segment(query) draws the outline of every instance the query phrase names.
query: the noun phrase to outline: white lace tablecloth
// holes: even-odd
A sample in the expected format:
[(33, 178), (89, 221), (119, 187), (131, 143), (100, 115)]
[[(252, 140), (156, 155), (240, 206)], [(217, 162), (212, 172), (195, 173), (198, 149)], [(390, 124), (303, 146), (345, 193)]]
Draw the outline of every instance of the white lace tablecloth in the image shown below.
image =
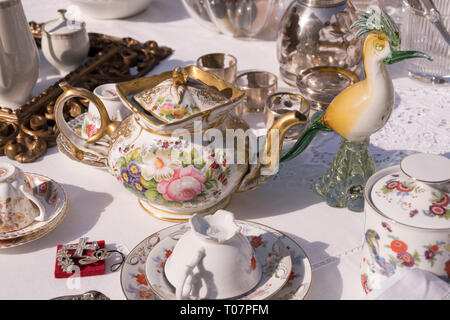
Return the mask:
[[(81, 236), (87, 236), (92, 240), (103, 240), (124, 250), (130, 250), (147, 236), (172, 224), (154, 219), (140, 209), (134, 196), (125, 191), (107, 172), (72, 161), (53, 147), (45, 156), (30, 164), (16, 164), (25, 171), (39, 173), (52, 178), (63, 185), (69, 196), (69, 212), (64, 221), (44, 238), (20, 247), (0, 250), (0, 299), (47, 299), (62, 295), (81, 293), (90, 290), (99, 290), (113, 299), (125, 299), (121, 289), (119, 272), (74, 280), (54, 279), (54, 271), (56, 248), (58, 244), (77, 242)], [(289, 235), (305, 249), (313, 265), (313, 280), (308, 299), (363, 299), (360, 281), (359, 263), (364, 223), (364, 214), (328, 207), (312, 190), (312, 183), (326, 170), (337, 150), (340, 138), (333, 133), (323, 133), (314, 140), (308, 150), (295, 159), (282, 165), (278, 174), (270, 178), (269, 182), (250, 192), (234, 196), (228, 208), (240, 219), (246, 219), (268, 225)], [(99, 32), (121, 37), (132, 37), (141, 41), (154, 40), (175, 50), (173, 55), (153, 70), (152, 74), (195, 63), (197, 57), (210, 52), (228, 52), (237, 57), (239, 72), (255, 69), (266, 70), (279, 75), (275, 41), (243, 41), (210, 32), (201, 27), (187, 15), (179, 0), (154, 0), (148, 10), (127, 20), (102, 21), (86, 18), (88, 32)], [(418, 152), (438, 153), (450, 157), (450, 87), (422, 84), (406, 77), (403, 62), (390, 67), (396, 92), (396, 107), (387, 125), (371, 137), (371, 149), (378, 169), (398, 163), (407, 154)], [(42, 22), (57, 18), (56, 10), (70, 5), (67, 1), (37, 0), (22, 0), (28, 20)], [(37, 94), (58, 79), (52, 67), (41, 57), (40, 79), (32, 93)], [(261, 128), (262, 115), (245, 116), (255, 128)], [(280, 90), (288, 86), (279, 81)], [(1, 161), (10, 161), (5, 156)]]

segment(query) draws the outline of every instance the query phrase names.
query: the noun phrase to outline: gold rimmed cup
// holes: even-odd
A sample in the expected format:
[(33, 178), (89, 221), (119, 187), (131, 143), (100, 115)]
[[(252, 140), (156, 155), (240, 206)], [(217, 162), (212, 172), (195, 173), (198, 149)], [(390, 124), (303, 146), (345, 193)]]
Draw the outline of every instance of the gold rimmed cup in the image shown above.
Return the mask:
[[(305, 98), (298, 94), (290, 92), (278, 92), (271, 95), (267, 98), (266, 104), (264, 110), (264, 119), (267, 130), (281, 117), (287, 113), (294, 111), (297, 111), (303, 114), (309, 119), (310, 106), (308, 102)], [(288, 130), (285, 136), (285, 140), (288, 141), (297, 139), (303, 132), (306, 128), (306, 124), (305, 124), (295, 126)]]
[(278, 80), (277, 76), (269, 72), (263, 71), (250, 71), (239, 75), (236, 79), (235, 84), (236, 87), (246, 92), (245, 102), (244, 107), (244, 111), (249, 112), (262, 112), (266, 104), (266, 101), (269, 96), (277, 91), (278, 87)]
[(197, 59), (196, 63), (199, 68), (209, 73), (213, 74), (223, 80), (227, 82), (232, 83), (235, 81), (237, 73), (237, 59), (233, 56), (229, 54), (221, 53), (212, 53), (204, 55)]

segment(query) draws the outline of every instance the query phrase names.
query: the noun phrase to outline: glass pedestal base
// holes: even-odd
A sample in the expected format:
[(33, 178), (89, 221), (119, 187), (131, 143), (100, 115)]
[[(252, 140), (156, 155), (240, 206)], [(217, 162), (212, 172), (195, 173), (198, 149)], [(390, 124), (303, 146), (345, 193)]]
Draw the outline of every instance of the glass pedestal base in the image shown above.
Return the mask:
[(364, 142), (352, 142), (342, 139), (337, 153), (330, 167), (315, 185), (316, 192), (323, 197), (328, 205), (332, 207), (346, 207), (350, 210), (359, 212), (364, 210), (364, 187), (368, 179), (375, 171), (375, 164), (368, 148), (369, 144), (368, 140)]

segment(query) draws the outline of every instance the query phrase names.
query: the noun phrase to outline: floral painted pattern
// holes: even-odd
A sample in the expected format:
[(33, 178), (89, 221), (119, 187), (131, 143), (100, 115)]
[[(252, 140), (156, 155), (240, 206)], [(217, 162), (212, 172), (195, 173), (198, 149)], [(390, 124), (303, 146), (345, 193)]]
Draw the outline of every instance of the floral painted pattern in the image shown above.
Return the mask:
[(163, 274), (164, 272), (164, 268), (168, 258), (169, 258), (173, 251), (174, 247), (169, 248), (171, 249), (166, 249), (166, 247), (163, 251), (163, 255), (153, 258), (154, 263), (155, 261), (156, 270), (158, 273)]
[(361, 276), (361, 284), (365, 293), (367, 294), (372, 291), (369, 287), (368, 283), (368, 279), (367, 274), (363, 273)]
[(130, 285), (128, 289), (130, 293), (134, 294), (136, 299), (143, 300), (151, 300), (155, 299), (155, 297), (153, 291), (152, 291), (147, 279), (145, 272), (142, 268), (139, 268), (137, 273), (130, 274), (131, 278), (133, 279), (132, 281), (133, 285)]
[(383, 228), (385, 228), (387, 231), (392, 232), (392, 230), (390, 226), (387, 222), (382, 222), (382, 224), (381, 224)]
[(405, 182), (401, 182), (396, 179), (389, 179), (386, 184), (381, 190), (384, 194), (390, 193), (392, 192), (403, 193), (408, 194), (413, 191), (415, 186), (413, 182), (409, 181)]
[(260, 236), (252, 236), (250, 240), (250, 244), (251, 244), (253, 248), (259, 248), (257, 247), (261, 246), (262, 242), (262, 237)]
[(122, 155), (117, 161), (113, 168), (116, 178), (129, 190), (135, 194), (154, 203), (170, 207), (193, 206), (211, 200), (217, 199), (221, 194), (222, 187), (227, 185), (230, 174), (230, 168), (226, 166), (225, 155), (222, 155), (223, 160), (218, 162), (215, 152), (207, 148), (203, 148), (207, 156), (203, 156), (194, 148), (188, 152), (186, 142), (181, 140), (158, 140), (155, 145), (148, 148), (136, 148), (133, 144), (118, 148)]
[(445, 193), (441, 193), (433, 192), (432, 194), (433, 198), (431, 200), (431, 205), (429, 206), (429, 210), (423, 210), (424, 214), (431, 217), (436, 216), (447, 219), (447, 221), (450, 217), (449, 196), (449, 195)]
[(252, 300), (256, 299), (260, 296), (265, 295), (271, 290), (272, 284), (270, 283), (266, 283), (263, 287), (250, 294), (236, 300)]
[(429, 262), (431, 266), (433, 266), (436, 260), (437, 255), (442, 255), (442, 249), (445, 244), (446, 243), (442, 242), (439, 241), (433, 244), (424, 246), (425, 249), (424, 254), (425, 260)]
[[(402, 208), (408, 210), (410, 219), (415, 217), (421, 212), (416, 208), (414, 208), (412, 200), (417, 198), (419, 194), (424, 192), (426, 190), (421, 186), (416, 184), (413, 180), (401, 181), (398, 179), (398, 175), (394, 174), (392, 179), (389, 179), (376, 193), (379, 197), (383, 198), (389, 203), (391, 203), (393, 199), (388, 195), (395, 192), (396, 196), (400, 197)], [(432, 217), (436, 217), (448, 219), (450, 218), (449, 195), (443, 192), (432, 192), (432, 197), (430, 200), (430, 204), (427, 210), (422, 210), (422, 212), (425, 216)], [(410, 198), (407, 200), (402, 200), (408, 197)]]
[[(172, 97), (164, 95), (159, 96), (154, 102), (144, 93), (136, 96), (136, 100), (142, 104), (146, 110), (153, 114), (156, 118), (170, 122), (181, 119), (187, 118), (194, 114), (200, 112), (200, 108), (192, 104), (178, 104), (174, 101)], [(150, 101), (151, 105), (148, 104)]]
[(256, 259), (254, 255), (252, 255), (251, 262), (251, 269), (254, 271), (255, 270), (257, 265), (256, 263)]
[(392, 235), (387, 236), (393, 239), (389, 245), (386, 245), (386, 247), (391, 249), (396, 255), (389, 255), (390, 261), (394, 263), (399, 266), (409, 267), (418, 266), (421, 260), (419, 254), (416, 249), (412, 254), (408, 251), (408, 245), (403, 241), (399, 239)]
[(149, 285), (145, 275), (140, 273), (139, 273), (135, 275), (136, 281), (138, 284), (142, 285), (147, 286)]
[[(393, 235), (393, 231), (385, 221), (380, 224), (387, 232), (383, 235), (392, 241), (385, 245), (392, 253), (383, 254), (385, 257), (380, 256), (381, 249), (379, 246), (380, 236), (374, 229), (368, 229), (365, 234), (365, 246), (369, 251), (370, 256), (365, 254), (361, 262), (369, 267), (361, 275), (361, 283), (363, 288), (366, 293), (372, 291), (374, 284), (378, 282), (377, 274), (388, 277), (392, 276), (398, 267), (407, 268), (419, 267), (427, 269), (423, 264), (426, 261), (432, 267), (436, 264), (438, 257), (443, 256), (445, 251), (450, 251), (450, 246), (442, 241), (437, 241), (423, 246), (424, 250), (416, 249), (412, 250), (405, 241)], [(445, 264), (444, 270), (447, 275), (447, 279), (443, 278), (447, 281), (450, 276), (450, 259)]]

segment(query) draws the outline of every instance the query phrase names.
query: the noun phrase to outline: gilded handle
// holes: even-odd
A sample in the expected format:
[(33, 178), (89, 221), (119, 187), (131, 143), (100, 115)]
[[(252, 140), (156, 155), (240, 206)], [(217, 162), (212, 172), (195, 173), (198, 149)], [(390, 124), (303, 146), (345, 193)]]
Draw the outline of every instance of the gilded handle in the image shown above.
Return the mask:
[[(111, 121), (105, 107), (100, 99), (93, 93), (85, 89), (71, 87), (67, 82), (63, 82), (59, 85), (64, 91), (58, 98), (55, 104), (55, 120), (58, 128), (65, 138), (72, 144), (74, 156), (81, 160), (86, 152), (92, 153), (101, 158), (106, 157), (106, 148), (103, 146), (94, 146), (88, 147), (87, 144), (93, 144), (102, 138), (105, 134), (110, 136), (116, 129), (119, 123)], [(63, 111), (64, 106), (67, 101), (75, 97), (84, 98), (90, 100), (98, 110), (101, 118), (101, 126), (97, 132), (86, 140), (83, 139), (74, 133), (65, 121)]]
[(278, 169), (280, 157), (281, 152), (285, 135), (290, 128), (296, 125), (302, 124), (306, 124), (308, 122), (307, 117), (298, 111), (294, 111), (284, 115), (277, 120), (268, 131), (266, 143), (264, 149), (264, 156), (265, 158), (262, 165), (261, 174), (266, 175), (270, 175), (276, 173)]
[(277, 172), (280, 160), (280, 156), (283, 144), (284, 136), (289, 129), (295, 125), (308, 123), (307, 117), (298, 111), (293, 111), (284, 115), (277, 120), (268, 131), (264, 147), (264, 153), (259, 155), (259, 162), (256, 164), (250, 164), (248, 172), (242, 179), (235, 191), (236, 192), (244, 192), (252, 190), (257, 187), (260, 182), (265, 182), (269, 175), (275, 174)]

